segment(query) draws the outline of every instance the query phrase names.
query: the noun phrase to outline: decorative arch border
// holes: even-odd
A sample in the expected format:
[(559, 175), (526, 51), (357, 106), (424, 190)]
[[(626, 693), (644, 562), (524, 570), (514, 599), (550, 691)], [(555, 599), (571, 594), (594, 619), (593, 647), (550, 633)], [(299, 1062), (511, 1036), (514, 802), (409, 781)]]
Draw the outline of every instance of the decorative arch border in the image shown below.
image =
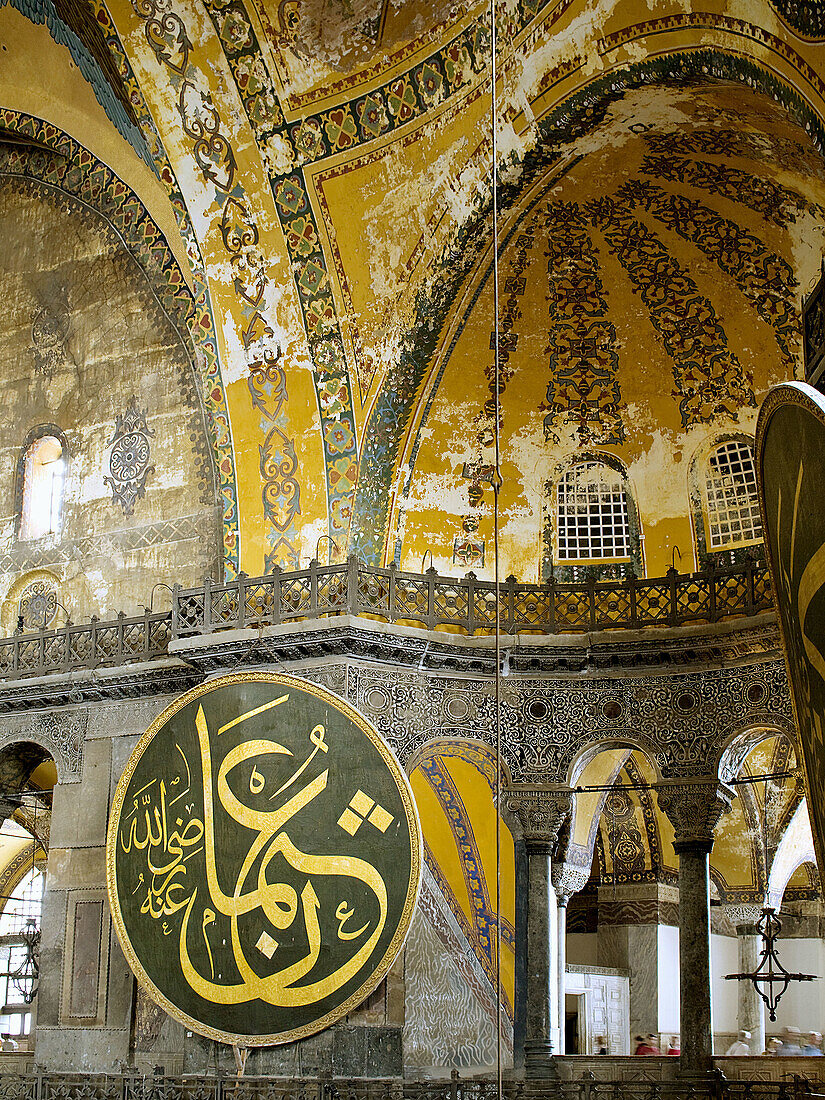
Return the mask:
[(143, 274), (156, 301), (178, 333), (189, 354), (199, 386), (197, 398), (203, 409), (206, 430), (211, 439), (211, 453), (201, 456), (213, 467), (222, 515), (223, 570), (227, 579), (236, 575), (239, 567), (239, 526), (234, 456), (227, 404), (217, 356), (217, 339), (208, 298), (204, 295), (193, 298), (180, 267), (163, 234), (137, 195), (109, 168), (72, 137), (50, 122), (9, 108), (0, 108), (0, 131), (5, 130), (28, 138), (50, 150), (14, 145), (0, 164), (1, 175), (31, 180), (51, 188), (92, 209), (106, 221)]
[[(400, 342), (400, 350), (379, 393), (364, 430), (352, 517), (351, 542), (353, 552), (367, 564), (380, 565), (387, 553), (392, 490), (398, 458), (414, 408), (460, 288), (490, 242), (486, 222), (491, 200), (478, 198), (475, 215), (458, 228), (442, 249), (437, 278), (432, 286), (419, 286), (412, 304), (413, 323)], [(609, 107), (629, 90), (643, 86), (717, 80), (746, 85), (781, 104), (793, 120), (805, 128), (820, 154), (825, 148), (825, 123), (807, 100), (784, 79), (753, 58), (722, 49), (686, 47), (613, 70), (590, 81), (557, 104), (538, 124), (539, 138), (536, 147), (525, 156), (519, 181), (501, 186), (499, 196), (500, 217), (505, 217), (521, 195), (560, 159), (560, 149), (602, 122)], [(501, 254), (530, 208), (526, 209), (498, 248)], [(480, 294), (491, 272), (488, 267), (474, 295)], [(443, 358), (442, 371), (457, 341), (454, 337)]]
[(43, 864), (48, 854), (36, 838), (32, 838), (33, 847), (28, 844), (22, 851), (18, 852), (0, 873), (0, 916), (4, 911), (11, 898), (3, 895), (11, 895), (30, 871), (37, 866)]

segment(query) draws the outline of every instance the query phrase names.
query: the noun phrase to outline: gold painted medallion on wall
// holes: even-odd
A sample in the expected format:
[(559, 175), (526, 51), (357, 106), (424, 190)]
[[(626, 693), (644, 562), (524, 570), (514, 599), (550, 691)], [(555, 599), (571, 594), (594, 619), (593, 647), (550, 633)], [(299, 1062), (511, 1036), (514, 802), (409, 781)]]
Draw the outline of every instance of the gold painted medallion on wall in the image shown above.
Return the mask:
[(296, 1040), (325, 1028), (359, 1005), (383, 978), (403, 945), (416, 903), (421, 873), (421, 832), (411, 788), (390, 747), (364, 717), (342, 699), (313, 684), (275, 673), (238, 673), (215, 678), (181, 696), (156, 719), (134, 749), (116, 789), (107, 838), (107, 880), (114, 923), (127, 958), (140, 983), (171, 1016), (204, 1036), (241, 1046), (268, 1045)]

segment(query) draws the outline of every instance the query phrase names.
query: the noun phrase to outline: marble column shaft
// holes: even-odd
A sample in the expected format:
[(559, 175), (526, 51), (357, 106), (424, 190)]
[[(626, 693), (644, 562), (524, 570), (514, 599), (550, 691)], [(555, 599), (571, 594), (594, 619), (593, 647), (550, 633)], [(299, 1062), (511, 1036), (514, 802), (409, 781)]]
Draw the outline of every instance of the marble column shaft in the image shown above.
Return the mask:
[(710, 952), (710, 900), (709, 855), (713, 845), (714, 830), (723, 812), (729, 809), (734, 792), (711, 776), (700, 776), (688, 779), (665, 781), (657, 788), (658, 803), (675, 828), (674, 850), (679, 858), (679, 901), (680, 1017), (681, 1047), (680, 1072), (687, 1075), (706, 1074), (712, 1070), (713, 1042), (711, 1005)]
[(566, 922), (568, 897), (564, 895), (557, 895), (557, 972), (558, 982), (557, 991), (559, 1028), (558, 1051), (560, 1055), (566, 1054), (566, 1037), (565, 1033), (566, 1023)]
[(502, 801), (502, 811), (515, 837), (524, 842), (527, 859), (526, 1019), (525, 1024), (524, 1057), (525, 1073), (528, 1078), (551, 1077), (557, 1074), (552, 1055), (559, 1041), (560, 1023), (558, 981), (558, 943), (556, 894), (552, 879), (552, 856), (562, 823), (569, 814), (572, 798), (570, 789), (526, 786), (507, 788)]
[(679, 856), (679, 928), (681, 1060), (683, 1068), (695, 1071), (710, 1070), (712, 1063), (712, 1022), (711, 1009), (709, 857), (711, 845), (694, 842), (676, 842), (674, 846)]

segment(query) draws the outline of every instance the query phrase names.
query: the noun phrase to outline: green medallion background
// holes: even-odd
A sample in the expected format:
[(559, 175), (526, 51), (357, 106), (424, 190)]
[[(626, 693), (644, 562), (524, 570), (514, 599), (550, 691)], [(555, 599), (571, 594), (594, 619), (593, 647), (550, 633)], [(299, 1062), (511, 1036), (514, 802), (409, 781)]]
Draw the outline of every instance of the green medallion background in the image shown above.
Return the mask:
[(381, 980), (401, 947), (411, 919), (419, 885), (421, 838), (413, 797), (404, 774), (385, 742), (360, 714), (326, 690), (284, 675), (257, 673), (219, 677), (187, 693), (160, 716), (139, 742), (119, 783), (109, 824), (107, 870), (112, 915), (130, 965), (151, 994), (169, 1013), (200, 1033), (229, 1042), (256, 1046), (292, 1040), (322, 1029), (358, 1005)]
[(809, 812), (819, 867), (825, 866), (825, 643), (825, 400), (815, 389), (802, 383), (786, 383), (771, 390), (760, 412), (757, 434), (757, 471), (767, 553), (778, 612), (788, 675), (800, 739), (807, 785)]

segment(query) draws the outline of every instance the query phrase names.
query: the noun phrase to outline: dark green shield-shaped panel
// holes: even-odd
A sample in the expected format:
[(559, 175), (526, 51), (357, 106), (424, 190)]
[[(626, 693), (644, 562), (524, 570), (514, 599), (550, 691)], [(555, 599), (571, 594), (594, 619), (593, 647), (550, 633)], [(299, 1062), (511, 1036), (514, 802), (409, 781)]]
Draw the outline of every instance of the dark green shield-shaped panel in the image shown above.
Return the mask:
[(421, 834), (410, 786), (392, 751), (366, 719), (341, 699), (312, 684), (278, 674), (244, 673), (218, 677), (185, 694), (163, 712), (139, 741), (118, 784), (110, 819), (107, 844), (107, 879), (113, 918), (124, 952), (139, 981), (169, 1014), (205, 1036), (240, 1045), (264, 1045), (294, 1040), (320, 1030), (356, 1007), (380, 981), (401, 949), (414, 910), (421, 873)]
[(823, 866), (825, 827), (825, 399), (814, 389), (802, 383), (785, 383), (771, 390), (760, 411), (756, 443), (758, 480), (768, 560), (777, 607), (790, 686), (802, 750), (810, 817), (819, 867)]

